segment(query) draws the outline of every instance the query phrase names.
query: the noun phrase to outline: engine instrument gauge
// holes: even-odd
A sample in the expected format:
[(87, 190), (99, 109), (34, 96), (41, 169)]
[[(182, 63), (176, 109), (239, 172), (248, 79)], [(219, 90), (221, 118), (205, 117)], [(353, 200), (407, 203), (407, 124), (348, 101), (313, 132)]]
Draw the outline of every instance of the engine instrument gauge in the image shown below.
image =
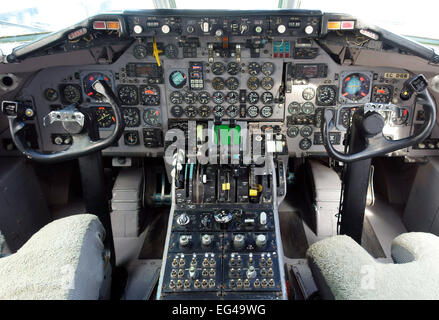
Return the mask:
[(191, 105), (188, 105), (184, 110), (185, 115), (190, 118), (194, 118), (198, 114), (198, 110), (195, 106)]
[(147, 85), (145, 86), (140, 86), (139, 90), (140, 92), (140, 100), (141, 104), (149, 106), (155, 106), (160, 104), (160, 95), (159, 86)]
[(220, 105), (216, 105), (213, 109), (213, 112), (214, 116), (220, 118), (224, 116), (225, 112), (225, 111), (224, 107)]
[(58, 99), (58, 91), (55, 89), (51, 88), (47, 88), (44, 92), (44, 96), (48, 101), (52, 101), (52, 102)]
[(136, 59), (143, 59), (147, 57), (150, 53), (148, 49), (145, 45), (141, 44), (138, 44), (134, 46), (133, 50), (133, 54)]
[(391, 101), (393, 92), (393, 87), (389, 85), (374, 85), (372, 89), (372, 102), (383, 103), (388, 103)]
[(200, 116), (206, 118), (210, 115), (211, 111), (211, 108), (210, 107), (206, 105), (201, 105), (198, 111), (198, 112)]
[(173, 91), (170, 95), (170, 100), (172, 104), (181, 104), (183, 101), (183, 95), (178, 91)]
[(122, 104), (127, 105), (133, 105), (137, 104), (138, 98), (138, 92), (136, 86), (128, 85), (122, 85), (124, 86), (119, 86), (118, 91), (118, 95), (120, 100)]
[(234, 62), (231, 62), (227, 64), (227, 72), (231, 75), (237, 75), (239, 73), (240, 69), (240, 65), (238, 63)]
[(171, 115), (177, 118), (180, 118), (184, 113), (184, 108), (179, 105), (174, 105), (171, 109)]
[(212, 81), (212, 87), (216, 90), (223, 90), (225, 86), (225, 84), (224, 80), (220, 77), (215, 77)]
[(259, 79), (256, 77), (250, 77), (247, 82), (247, 87), (251, 90), (256, 90), (259, 88), (260, 82), (259, 84)]
[(107, 128), (114, 124), (115, 122), (115, 118), (111, 109), (112, 108), (103, 107), (99, 107), (95, 110), (98, 126), (101, 128)]
[(260, 83), (262, 88), (266, 90), (270, 90), (272, 89), (274, 85), (274, 81), (273, 78), (269, 77), (264, 77), (261, 81)]
[(262, 66), (261, 70), (264, 75), (266, 76), (270, 76), (274, 73), (275, 65), (271, 62), (265, 62)]
[(269, 104), (273, 102), (274, 98), (272, 93), (267, 91), (268, 92), (263, 92), (261, 96), (261, 100), (263, 104)]
[(307, 138), (303, 138), (299, 143), (299, 148), (302, 150), (306, 150), (310, 149), (312, 145), (312, 141), (311, 140)]
[(211, 69), (213, 74), (216, 75), (223, 75), (226, 70), (226, 69), (225, 65), (221, 62), (214, 62), (212, 65)]
[(247, 113), (251, 118), (257, 117), (259, 114), (259, 109), (256, 105), (252, 105), (248, 108)]
[(311, 136), (313, 132), (313, 129), (309, 126), (303, 126), (300, 130), (300, 135), (305, 138), (307, 138)]
[(187, 104), (195, 104), (196, 102), (197, 97), (195, 93), (191, 91), (189, 91), (184, 94), (184, 102)]
[(124, 140), (125, 144), (131, 146), (138, 145), (139, 143), (139, 135), (137, 131), (126, 131), (124, 134)]
[(138, 109), (134, 107), (126, 107), (122, 109), (122, 113), (126, 128), (127, 127), (136, 127), (140, 125), (140, 113)]
[(302, 96), (304, 100), (310, 100), (314, 98), (315, 96), (315, 90), (313, 88), (309, 87), (307, 88), (305, 88), (302, 93)]
[(336, 96), (337, 90), (335, 86), (327, 85), (322, 85), (317, 88), (316, 99), (316, 104), (319, 106), (331, 106), (335, 105), (336, 100)]
[(238, 102), (239, 98), (239, 94), (235, 91), (231, 91), (227, 93), (226, 97), (226, 101), (230, 104), (236, 104)]
[(299, 128), (296, 126), (292, 126), (287, 129), (287, 136), (291, 138), (292, 138), (296, 137), (299, 133)]
[(148, 125), (152, 126), (157, 127), (161, 125), (161, 117), (160, 110), (156, 108), (148, 108), (144, 110), (143, 117), (144, 122)]
[(271, 117), (273, 113), (273, 108), (270, 106), (265, 106), (261, 109), (260, 113), (262, 117), (267, 118)]
[(165, 56), (170, 59), (177, 59), (178, 57), (179, 50), (177, 46), (174, 44), (169, 44), (165, 46), (164, 51)]
[(288, 106), (288, 112), (293, 115), (296, 115), (300, 113), (301, 111), (301, 107), (299, 103), (297, 102), (291, 102)]
[(169, 76), (169, 82), (171, 86), (177, 89), (181, 89), (182, 88), (186, 85), (187, 81), (187, 76), (184, 72), (178, 70), (171, 72), (171, 74)]
[(261, 66), (256, 62), (250, 62), (248, 65), (247, 69), (249, 74), (254, 76), (259, 74), (261, 71)]
[(229, 105), (227, 109), (226, 110), (227, 115), (231, 118), (235, 118), (238, 114), (239, 112), (239, 108), (235, 105)]
[(259, 94), (256, 92), (252, 91), (248, 94), (247, 99), (247, 101), (251, 104), (256, 104), (259, 100)]
[(207, 91), (203, 91), (199, 93), (197, 99), (198, 97), (198, 101), (202, 104), (207, 104), (210, 100), (211, 98), (208, 92)]
[(239, 85), (239, 83), (238, 79), (234, 77), (231, 77), (226, 80), (225, 84), (229, 90), (234, 90), (238, 89)]
[(356, 102), (364, 102), (369, 97), (370, 91), (370, 85), (371, 81), (369, 76), (365, 74), (361, 73), (353, 73), (344, 77), (342, 81), (341, 88), (341, 97), (349, 101)]
[(323, 116), (324, 108), (318, 108), (317, 110), (316, 108), (314, 122), (316, 127), (319, 128), (320, 128), (323, 118)]
[(220, 104), (224, 103), (225, 99), (225, 97), (224, 93), (220, 92), (221, 91), (217, 91), (213, 93), (212, 98), (213, 102), (216, 104)]
[(303, 104), (301, 110), (304, 114), (309, 115), (313, 113), (314, 111), (314, 107), (313, 103), (309, 102), (307, 102)]
[(99, 80), (104, 81), (111, 87), (112, 87), (111, 81), (109, 77), (103, 73), (95, 72), (86, 75), (83, 80), (83, 88), (86, 95), (91, 98), (97, 101), (101, 101), (105, 98), (99, 93), (94, 90), (92, 86), (95, 82)]
[(70, 104), (77, 103), (79, 103), (81, 100), (81, 94), (80, 87), (76, 85), (70, 84), (68, 84), (62, 88), (62, 94), (64, 101)]

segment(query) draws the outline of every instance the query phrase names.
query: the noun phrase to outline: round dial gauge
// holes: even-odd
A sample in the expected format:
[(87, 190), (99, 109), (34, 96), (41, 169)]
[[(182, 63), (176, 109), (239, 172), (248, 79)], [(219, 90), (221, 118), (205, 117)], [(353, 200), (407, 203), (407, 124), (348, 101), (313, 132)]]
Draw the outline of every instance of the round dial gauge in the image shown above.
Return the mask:
[(140, 92), (140, 100), (141, 104), (149, 106), (155, 106), (160, 104), (160, 95), (159, 86), (147, 85), (145, 86), (140, 86), (139, 90)]
[(301, 110), (304, 114), (309, 115), (313, 113), (314, 111), (314, 107), (313, 103), (309, 102), (307, 102), (303, 104)]
[(161, 122), (161, 119), (160, 110), (155, 108), (149, 108), (144, 111), (143, 116), (144, 121), (147, 125), (154, 126), (160, 126)]
[(258, 102), (259, 100), (259, 94), (256, 92), (253, 91), (249, 93), (247, 97), (247, 100), (250, 104), (254, 104)]
[(259, 109), (256, 105), (252, 105), (248, 108), (247, 113), (251, 118), (257, 117), (259, 114)]
[(214, 116), (220, 118), (224, 116), (225, 112), (225, 111), (224, 107), (220, 105), (216, 105), (213, 109), (213, 112)]
[(317, 88), (316, 99), (316, 104), (320, 106), (331, 106), (335, 105), (336, 99), (336, 88), (335, 86), (323, 85), (325, 86), (320, 86)]
[(373, 102), (382, 103), (388, 103), (392, 100), (393, 87), (388, 85), (375, 85), (373, 86), (372, 95), (372, 100)]
[(314, 98), (315, 96), (315, 90), (313, 88), (309, 87), (303, 90), (302, 95), (303, 99), (308, 100), (310, 100)]
[(238, 114), (239, 112), (239, 108), (235, 105), (229, 105), (229, 106), (226, 110), (227, 115), (231, 118), (235, 118)]
[(312, 141), (310, 139), (306, 138), (302, 139), (299, 143), (299, 148), (302, 150), (306, 150), (310, 149), (312, 145)]
[(265, 62), (262, 66), (262, 73), (266, 76), (271, 76), (274, 72), (275, 67), (273, 63), (271, 62)]
[(187, 80), (187, 76), (184, 72), (180, 71), (176, 70), (178, 71), (173, 71), (169, 76), (169, 82), (171, 86), (177, 89), (179, 89), (183, 88), (186, 84)]
[(198, 94), (198, 101), (202, 104), (207, 104), (210, 100), (211, 98), (208, 92), (204, 91), (203, 91)]
[(240, 69), (240, 67), (238, 63), (235, 62), (231, 62), (227, 64), (227, 72), (231, 75), (237, 75), (239, 73)]
[(239, 98), (239, 96), (237, 92), (235, 91), (231, 91), (227, 93), (226, 97), (226, 101), (231, 104), (234, 104), (238, 102)]
[(197, 98), (195, 93), (191, 91), (189, 91), (184, 94), (184, 102), (187, 104), (192, 104), (196, 103), (196, 98)]
[(129, 85), (125, 86), (120, 86), (118, 89), (118, 95), (121, 102), (125, 105), (133, 105), (137, 104), (138, 99), (138, 95), (137, 88), (134, 86)]
[(292, 138), (296, 137), (299, 133), (299, 128), (296, 126), (292, 126), (287, 129), (287, 136), (291, 138)]
[(291, 102), (288, 106), (288, 112), (293, 115), (296, 115), (300, 113), (301, 109), (301, 107), (299, 103), (297, 102)]
[(306, 138), (311, 136), (313, 132), (313, 129), (309, 126), (303, 126), (300, 130), (300, 132), (301, 136)]
[(259, 88), (260, 82), (259, 84), (259, 79), (256, 77), (250, 77), (247, 82), (247, 87), (251, 90), (256, 90)]
[(273, 110), (271, 106), (266, 106), (262, 107), (262, 108), (260, 112), (261, 116), (265, 118), (271, 117), (273, 113)]
[(115, 122), (115, 118), (110, 108), (102, 107), (98, 107), (95, 112), (96, 112), (96, 117), (98, 124), (99, 128), (107, 128), (114, 124)]
[(205, 118), (209, 116), (211, 112), (211, 108), (210, 107), (206, 105), (203, 105), (199, 108), (198, 112), (200, 116)]
[(216, 104), (220, 104), (224, 103), (225, 99), (225, 97), (223, 93), (219, 91), (217, 91), (213, 93), (212, 98), (213, 102)]
[(234, 90), (238, 89), (239, 85), (239, 83), (238, 79), (234, 77), (231, 77), (227, 79), (225, 83), (228, 89), (230, 90)]
[(225, 84), (224, 80), (220, 77), (215, 77), (212, 81), (212, 87), (216, 90), (223, 90), (225, 86)]
[(178, 91), (173, 91), (170, 95), (170, 100), (172, 104), (181, 104), (183, 101), (183, 95)]
[(104, 81), (111, 87), (112, 87), (111, 81), (110, 80), (108, 76), (104, 74), (96, 72), (88, 74), (84, 77), (83, 82), (83, 86), (85, 94), (89, 97), (92, 98), (97, 101), (102, 101), (103, 97), (100, 93), (96, 92), (92, 87), (95, 82), (99, 80)]
[(196, 116), (198, 112), (197, 108), (194, 106), (190, 105), (185, 108), (184, 112), (187, 117), (192, 118)]
[(367, 75), (360, 73), (355, 73), (348, 75), (342, 80), (342, 84), (341, 93), (342, 97), (348, 100), (356, 102), (362, 100), (368, 96), (370, 91), (370, 79)]
[(171, 115), (177, 118), (180, 118), (184, 113), (184, 108), (179, 105), (174, 105), (171, 109)]
[(258, 75), (261, 71), (261, 66), (256, 62), (250, 62), (248, 65), (248, 73), (251, 75)]
[(320, 128), (323, 117), (324, 108), (318, 108), (317, 110), (316, 108), (315, 115), (315, 126), (318, 128)]
[(264, 92), (263, 94), (262, 92), (261, 98), (261, 102), (262, 100), (263, 104), (269, 104), (273, 102), (274, 98), (272, 93), (270, 92)]
[(47, 88), (44, 92), (44, 96), (48, 101), (52, 101), (52, 102), (58, 99), (58, 94), (57, 90), (56, 90), (52, 88)]
[(147, 57), (149, 53), (149, 52), (148, 48), (145, 45), (139, 44), (135, 46), (134, 46), (133, 50), (133, 54), (136, 59), (143, 59)]
[(136, 127), (140, 125), (140, 113), (138, 109), (134, 107), (128, 107), (122, 109), (122, 113), (126, 128), (127, 127)]
[(131, 146), (140, 144), (139, 143), (139, 136), (137, 131), (128, 131), (124, 133), (124, 141), (126, 145), (130, 145)]
[(266, 90), (270, 90), (272, 89), (274, 85), (274, 81), (273, 78), (269, 77), (264, 77), (261, 81), (261, 87)]
[(211, 69), (213, 74), (216, 75), (220, 75), (224, 74), (225, 70), (226, 70), (225, 65), (221, 62), (214, 62), (212, 65)]
[(339, 122), (343, 127), (347, 129), (350, 125), (350, 123), (351, 113), (349, 108), (344, 108), (340, 110), (339, 117)]
[(81, 99), (81, 93), (79, 87), (75, 85), (68, 84), (63, 88), (62, 93), (65, 101), (70, 104), (77, 103), (79, 103)]
[(178, 57), (178, 51), (179, 53), (178, 47), (174, 44), (169, 44), (165, 46), (164, 51), (165, 56), (170, 59), (177, 59)]

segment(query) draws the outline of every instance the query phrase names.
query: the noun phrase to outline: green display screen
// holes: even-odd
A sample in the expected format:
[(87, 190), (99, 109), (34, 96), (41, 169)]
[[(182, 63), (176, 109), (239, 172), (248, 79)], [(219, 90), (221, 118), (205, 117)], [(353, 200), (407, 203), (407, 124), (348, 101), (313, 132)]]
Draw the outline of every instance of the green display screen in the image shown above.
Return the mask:
[(241, 130), (240, 126), (237, 125), (232, 128), (228, 125), (215, 125), (214, 129), (215, 131), (215, 144), (218, 145), (239, 145), (241, 141), (241, 137), (240, 134)]

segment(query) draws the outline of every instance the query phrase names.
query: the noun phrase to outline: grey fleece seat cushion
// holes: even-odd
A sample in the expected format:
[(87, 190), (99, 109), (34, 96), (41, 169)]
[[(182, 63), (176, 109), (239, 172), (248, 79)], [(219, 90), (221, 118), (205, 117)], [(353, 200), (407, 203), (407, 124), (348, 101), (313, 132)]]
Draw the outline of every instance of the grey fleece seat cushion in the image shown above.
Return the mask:
[(16, 253), (0, 259), (0, 299), (98, 299), (104, 276), (103, 240), (105, 236), (104, 228), (96, 216), (87, 214), (81, 214), (53, 221), (34, 234)]
[(307, 252), (308, 261), (319, 289), (324, 298), (343, 299), (439, 299), (439, 237), (428, 233), (417, 233), (413, 232), (400, 235), (392, 241), (392, 257), (395, 263), (386, 264), (378, 262), (372, 257), (359, 245), (348, 236), (337, 236), (325, 239), (310, 246)]

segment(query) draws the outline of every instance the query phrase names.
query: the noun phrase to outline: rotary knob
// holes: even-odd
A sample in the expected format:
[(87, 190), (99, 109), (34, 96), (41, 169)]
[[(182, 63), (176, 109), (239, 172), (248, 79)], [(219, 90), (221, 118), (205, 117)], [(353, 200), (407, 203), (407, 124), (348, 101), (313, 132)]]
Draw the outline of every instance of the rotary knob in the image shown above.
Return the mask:
[(234, 236), (233, 242), (234, 248), (238, 250), (243, 248), (245, 244), (245, 239), (244, 235), (240, 234), (238, 234)]
[(208, 234), (206, 234), (202, 236), (202, 245), (205, 246), (209, 246), (212, 242), (212, 236)]
[(177, 224), (182, 226), (187, 225), (190, 221), (190, 220), (189, 216), (185, 213), (181, 214), (177, 217)]
[(255, 266), (250, 266), (247, 271), (246, 274), (246, 275), (248, 279), (255, 278), (257, 274), (256, 275), (256, 271), (254, 267)]
[(309, 25), (307, 26), (306, 26), (304, 30), (306, 34), (310, 35), (311, 34), (312, 34), (314, 30), (313, 26)]
[(142, 33), (143, 29), (142, 26), (138, 25), (135, 25), (133, 29), (134, 33), (138, 34)]
[(169, 25), (165, 24), (164, 24), (161, 29), (164, 34), (168, 34), (170, 32), (170, 28)]
[(262, 234), (261, 234), (256, 237), (256, 246), (259, 248), (263, 248), (266, 244), (266, 236)]
[(189, 245), (190, 241), (190, 240), (189, 236), (185, 235), (181, 235), (179, 239), (180, 246), (184, 247)]
[(279, 34), (281, 34), (285, 33), (286, 29), (286, 26), (282, 24), (280, 24), (279, 26), (278, 24), (277, 30)]

